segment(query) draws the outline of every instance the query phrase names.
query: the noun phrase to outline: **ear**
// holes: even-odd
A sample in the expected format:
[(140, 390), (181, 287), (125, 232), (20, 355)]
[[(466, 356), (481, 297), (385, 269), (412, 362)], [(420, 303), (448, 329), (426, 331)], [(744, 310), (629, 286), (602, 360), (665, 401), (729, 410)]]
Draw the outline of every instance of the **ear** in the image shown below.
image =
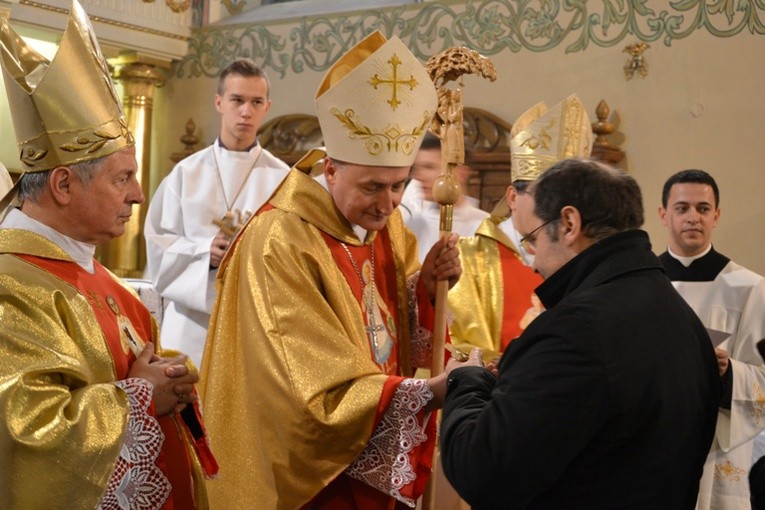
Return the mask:
[(511, 211), (515, 211), (517, 207), (516, 199), (518, 195), (517, 190), (511, 184), (507, 189), (505, 195), (505, 199)]
[(268, 113), (271, 107), (272, 102), (269, 98), (266, 102), (264, 110), (264, 113)]
[(52, 170), (48, 180), (49, 186), (53, 200), (60, 205), (67, 205), (71, 202), (72, 196), (72, 185), (76, 178), (73, 170), (65, 166), (59, 166)]
[(717, 225), (720, 217), (721, 212), (721, 208), (717, 208), (714, 214), (713, 227), (714, 229)]
[(216, 93), (214, 101), (214, 104), (217, 111), (222, 114), (222, 103), (223, 99), (220, 95)]
[(323, 172), (328, 184), (330, 189), (334, 186), (336, 179), (337, 168), (334, 162), (330, 157), (326, 156), (323, 163)]
[(661, 221), (664, 226), (666, 227), (667, 225), (667, 221), (666, 216), (667, 212), (665, 208), (661, 206), (658, 209), (658, 213)]
[(559, 229), (559, 235), (564, 246), (576, 246), (585, 241), (585, 237), (582, 231), (582, 224), (581, 215), (577, 208), (570, 206), (564, 206), (561, 210), (561, 219)]

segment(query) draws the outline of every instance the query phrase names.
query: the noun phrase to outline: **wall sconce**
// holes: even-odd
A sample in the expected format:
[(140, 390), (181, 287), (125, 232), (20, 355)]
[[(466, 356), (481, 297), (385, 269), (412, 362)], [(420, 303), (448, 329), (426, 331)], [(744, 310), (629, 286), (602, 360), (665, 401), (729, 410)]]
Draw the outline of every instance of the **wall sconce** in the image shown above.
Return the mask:
[[(189, 8), (191, 4), (191, 0), (165, 0), (166, 5), (174, 12), (179, 13), (185, 12)], [(152, 3), (156, 0), (142, 0), (146, 3)]]
[(640, 42), (625, 47), (623, 51), (630, 55), (626, 63), (623, 67), (626, 79), (629, 80), (633, 77), (635, 73), (639, 74), (641, 78), (646, 78), (648, 71), (648, 65), (643, 55), (643, 53), (651, 46), (644, 42)]

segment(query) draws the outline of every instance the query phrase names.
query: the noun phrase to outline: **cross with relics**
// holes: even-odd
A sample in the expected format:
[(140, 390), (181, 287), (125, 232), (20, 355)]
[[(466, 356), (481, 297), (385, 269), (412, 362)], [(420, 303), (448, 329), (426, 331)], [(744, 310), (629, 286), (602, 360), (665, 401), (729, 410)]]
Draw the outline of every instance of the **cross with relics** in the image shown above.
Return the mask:
[(365, 329), (376, 351), (379, 349), (378, 339), (377, 335), (385, 330), (385, 326), (382, 324), (378, 324), (376, 320), (375, 311), (371, 306), (377, 307), (375, 300), (371, 298), (371, 303), (367, 303), (367, 325)]
[(412, 74), (408, 80), (399, 80), (398, 75), (398, 67), (402, 62), (395, 53), (394, 53), (388, 61), (392, 68), (392, 78), (381, 78), (377, 73), (368, 81), (376, 90), (379, 85), (392, 85), (392, 98), (387, 101), (391, 106), (394, 111), (402, 103), (398, 99), (398, 85), (408, 85), (412, 91), (418, 83)]

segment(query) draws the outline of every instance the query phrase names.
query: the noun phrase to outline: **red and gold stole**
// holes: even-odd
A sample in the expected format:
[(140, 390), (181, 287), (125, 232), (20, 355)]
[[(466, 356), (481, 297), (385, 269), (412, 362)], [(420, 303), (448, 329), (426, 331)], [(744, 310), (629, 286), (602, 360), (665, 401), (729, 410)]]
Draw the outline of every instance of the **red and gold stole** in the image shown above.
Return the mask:
[[(115, 303), (120, 314), (128, 319), (143, 341), (157, 341), (152, 336), (152, 326), (150, 313), (140, 300), (113, 278), (101, 264), (94, 262), (95, 273), (90, 274), (74, 262), (49, 259), (30, 255), (17, 255), (21, 258), (76, 288), (88, 301), (100, 326), (113, 359), (117, 381), (127, 378), (130, 368), (136, 357), (128, 345), (123, 342), (117, 320), (117, 315), (108, 301)], [(172, 486), (171, 495), (162, 507), (165, 509), (196, 508), (191, 476), (192, 464), (184, 439), (184, 434), (171, 414), (157, 417), (165, 439), (160, 454), (155, 463), (163, 472)], [(153, 403), (149, 411), (154, 412)]]
[(521, 321), (528, 310), (533, 307), (532, 296), (536, 287), (544, 280), (529, 267), (523, 264), (514, 251), (500, 243), (497, 243), (499, 250), (502, 270), (503, 292), (503, 314), (500, 351), (503, 351), (512, 340), (518, 337), (525, 328), (521, 325)]
[[(338, 267), (343, 274), (361, 309), (366, 329), (370, 332), (368, 336), (371, 359), (377, 363), (383, 373), (390, 375), (399, 375), (398, 353), (399, 310), (397, 283), (395, 265), (388, 230), (384, 228), (378, 232), (373, 242), (374, 248), (374, 257), (372, 257), (372, 245), (353, 246), (342, 243), (324, 232), (322, 234)], [(374, 304), (379, 310), (378, 324), (370, 324), (370, 315), (367, 311), (369, 299), (365, 299), (364, 291), (371, 292), (372, 287), (369, 281), (371, 274), (363, 269), (374, 260), (374, 289), (376, 293)], [(377, 362), (375, 355), (375, 346), (372, 340), (373, 334), (377, 335), (381, 343), (386, 339), (392, 340), (389, 353), (383, 362)], [(376, 333), (372, 333), (371, 328), (377, 329)]]

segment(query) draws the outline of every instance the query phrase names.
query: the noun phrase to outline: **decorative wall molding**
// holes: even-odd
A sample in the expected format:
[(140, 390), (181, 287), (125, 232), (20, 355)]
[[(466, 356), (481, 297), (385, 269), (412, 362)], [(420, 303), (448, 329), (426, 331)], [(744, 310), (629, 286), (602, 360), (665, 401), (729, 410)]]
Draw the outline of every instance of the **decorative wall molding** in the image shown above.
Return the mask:
[(186, 55), (175, 68), (176, 77), (214, 77), (235, 57), (249, 57), (282, 77), (289, 73), (299, 74), (306, 70), (325, 72), (341, 55), (365, 36), (378, 28), (387, 36), (397, 35), (422, 61), (450, 46), (462, 45), (488, 56), (507, 51), (516, 53), (521, 51), (542, 52), (563, 46), (566, 53), (583, 51), (590, 46), (611, 47), (620, 43), (626, 38), (647, 42), (658, 42), (667, 46), (698, 31), (705, 31), (716, 37), (731, 37), (743, 32), (760, 35), (765, 34), (765, 5), (762, 0), (679, 0), (672, 2), (661, 0), (446, 0), (394, 8), (383, 8), (339, 15), (303, 17), (284, 22), (280, 27), (271, 21), (195, 29)]
[[(191, 35), (192, 14), (190, 10), (181, 13), (175, 12), (164, 2), (147, 3), (142, 0), (80, 0), (94, 27), (100, 44), (107, 51), (110, 47), (119, 52), (125, 51), (139, 53), (164, 62), (169, 66), (170, 61), (177, 60), (185, 56), (188, 48), (187, 40)], [(0, 8), (5, 4), (10, 4), (10, 19), (12, 23), (18, 23), (36, 27), (59, 36), (66, 26), (72, 0), (0, 0)]]

